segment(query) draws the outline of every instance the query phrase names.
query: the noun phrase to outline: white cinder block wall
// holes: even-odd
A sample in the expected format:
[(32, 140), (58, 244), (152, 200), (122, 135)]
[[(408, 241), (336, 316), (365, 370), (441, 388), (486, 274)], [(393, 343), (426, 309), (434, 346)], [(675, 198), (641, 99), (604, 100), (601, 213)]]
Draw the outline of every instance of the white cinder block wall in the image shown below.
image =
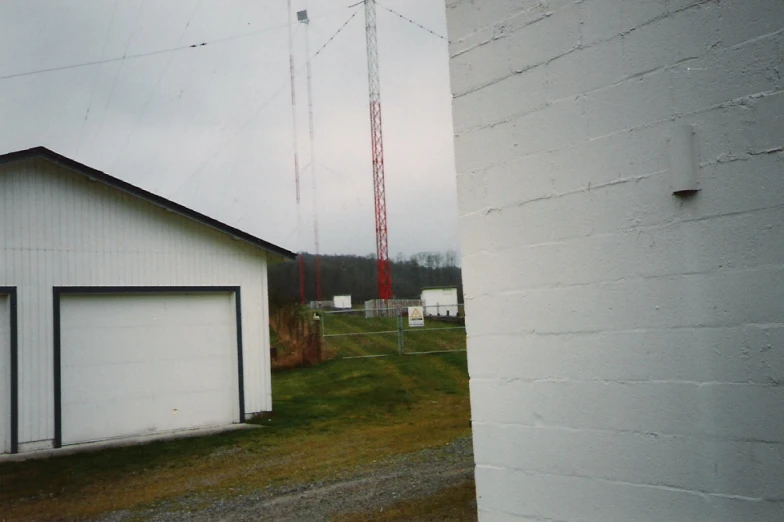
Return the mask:
[[(519, 0), (447, 0), (461, 229), (479, 512), (481, 520), (634, 521), (784, 521), (784, 144), (784, 3), (780, 0)], [(688, 199), (670, 193), (668, 140), (676, 124), (694, 125), (700, 192)]]

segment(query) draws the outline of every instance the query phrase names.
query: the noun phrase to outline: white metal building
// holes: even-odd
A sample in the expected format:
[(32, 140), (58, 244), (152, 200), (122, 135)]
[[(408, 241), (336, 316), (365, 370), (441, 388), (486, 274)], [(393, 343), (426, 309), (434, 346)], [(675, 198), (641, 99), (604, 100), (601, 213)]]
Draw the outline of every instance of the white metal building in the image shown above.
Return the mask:
[(784, 520), (784, 258), (784, 3), (780, 0), (582, 0), (447, 0), (458, 182), (460, 225), (479, 520), (500, 521), (775, 522)]
[(0, 156), (0, 452), (27, 451), (97, 441), (242, 422), (254, 413), (271, 410), (267, 284), (267, 263), (294, 257), (291, 252), (55, 153), (42, 147)]
[(425, 316), (459, 316), (458, 289), (453, 287), (451, 288), (426, 288), (421, 291), (421, 300), (424, 310)]
[(338, 296), (334, 296), (333, 301), (333, 307), (336, 309), (352, 309), (352, 302), (351, 295), (340, 295)]

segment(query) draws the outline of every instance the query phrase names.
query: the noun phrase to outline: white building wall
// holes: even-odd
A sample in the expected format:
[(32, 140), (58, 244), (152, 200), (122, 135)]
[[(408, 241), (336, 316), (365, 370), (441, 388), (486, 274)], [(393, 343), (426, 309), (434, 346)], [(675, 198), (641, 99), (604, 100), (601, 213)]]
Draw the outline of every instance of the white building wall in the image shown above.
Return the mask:
[(424, 307), (424, 312), (426, 316), (444, 316), (449, 315), (453, 317), (459, 315), (458, 298), (457, 288), (436, 288), (432, 289), (426, 289), (422, 290), (421, 295), (422, 306)]
[[(784, 3), (780, 1), (612, 0), (447, 0), (457, 157), (460, 224), (480, 520), (639, 521), (784, 521), (784, 261)], [(700, 192), (689, 199), (670, 194), (668, 141), (675, 124), (693, 124), (698, 152)]]
[(241, 286), (245, 401), (246, 414), (271, 410), (266, 253), (258, 248), (112, 188), (42, 159), (0, 165), (0, 282), (0, 286), (16, 286), (18, 291), (19, 351), (19, 444), (51, 440), (53, 436), (53, 286)]
[(352, 300), (351, 295), (343, 295), (339, 296), (335, 295), (333, 299), (333, 304), (334, 308), (339, 309), (352, 309)]

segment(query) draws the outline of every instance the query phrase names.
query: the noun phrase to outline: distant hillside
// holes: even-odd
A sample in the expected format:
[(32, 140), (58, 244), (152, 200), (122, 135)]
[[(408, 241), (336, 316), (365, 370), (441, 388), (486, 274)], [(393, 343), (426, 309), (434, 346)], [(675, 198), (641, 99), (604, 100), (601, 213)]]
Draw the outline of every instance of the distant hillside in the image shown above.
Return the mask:
[[(442, 253), (434, 252), (426, 252), (414, 255), (407, 259), (400, 257), (392, 261), (393, 289), (395, 296), (401, 298), (418, 297), (423, 287), (440, 286), (457, 286), (459, 298), (462, 303), (462, 287), (461, 270), (457, 263), (457, 255), (453, 252)], [(323, 296), (327, 301), (335, 295), (351, 294), (354, 304), (378, 297), (377, 262), (373, 256), (331, 255), (321, 257)], [(270, 266), (269, 273), (270, 298), (273, 303), (299, 301), (298, 269), (296, 260), (286, 263)], [(307, 301), (316, 300), (315, 256), (305, 253), (306, 269), (306, 291)]]

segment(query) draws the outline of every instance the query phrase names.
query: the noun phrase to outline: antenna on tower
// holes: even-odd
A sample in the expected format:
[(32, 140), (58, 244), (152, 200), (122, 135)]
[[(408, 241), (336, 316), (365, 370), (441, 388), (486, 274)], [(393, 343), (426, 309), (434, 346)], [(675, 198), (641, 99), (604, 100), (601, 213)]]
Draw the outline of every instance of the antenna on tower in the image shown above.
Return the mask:
[(312, 187), (313, 223), (316, 266), (316, 295), (319, 302), (323, 301), (320, 249), (318, 218), (315, 144), (315, 137), (313, 107), (312, 88), (312, 75), (310, 49), (309, 19), (307, 9), (297, 12), (297, 18), (299, 22), (305, 24), (306, 30), (305, 30), (307, 85), (309, 124), (310, 151), (310, 168)]
[(385, 180), (383, 146), (379, 67), (376, 19), (376, 0), (364, 0), (366, 28), (370, 119), (371, 123), (371, 139), (375, 210), (376, 242), (378, 269), (378, 276), (379, 298), (384, 300), (393, 298), (391, 268), (388, 251), (388, 233), (385, 188)]

